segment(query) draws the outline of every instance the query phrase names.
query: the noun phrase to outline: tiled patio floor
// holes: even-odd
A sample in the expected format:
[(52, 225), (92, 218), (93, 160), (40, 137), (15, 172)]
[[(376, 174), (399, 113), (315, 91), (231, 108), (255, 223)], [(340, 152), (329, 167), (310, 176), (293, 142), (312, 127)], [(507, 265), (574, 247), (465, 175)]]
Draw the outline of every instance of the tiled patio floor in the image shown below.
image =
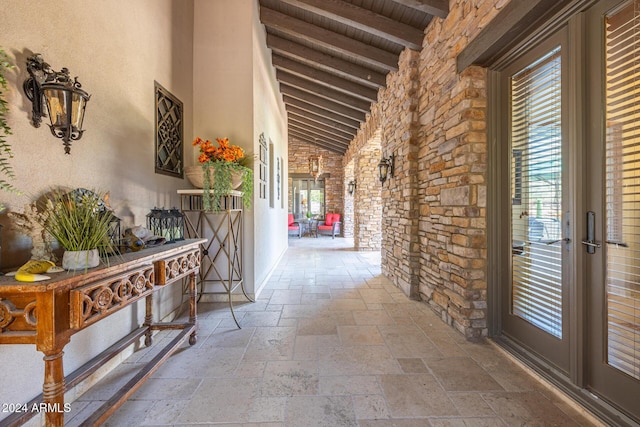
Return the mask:
[[(380, 274), (380, 252), (355, 252), (349, 239), (317, 238), (289, 239), (291, 246), (256, 302), (239, 304), (236, 313), (243, 328), (237, 330), (225, 303), (200, 303), (199, 308), (199, 331), (197, 344), (190, 348), (187, 344), (167, 361), (105, 424), (111, 426), (197, 426), (306, 427), (318, 426), (403, 427), (432, 426), (596, 426), (593, 420), (548, 389), (489, 343), (471, 343), (442, 322), (422, 303), (410, 300)], [(139, 363), (152, 356), (153, 348), (137, 352), (74, 404), (66, 425), (75, 426), (133, 374)]]

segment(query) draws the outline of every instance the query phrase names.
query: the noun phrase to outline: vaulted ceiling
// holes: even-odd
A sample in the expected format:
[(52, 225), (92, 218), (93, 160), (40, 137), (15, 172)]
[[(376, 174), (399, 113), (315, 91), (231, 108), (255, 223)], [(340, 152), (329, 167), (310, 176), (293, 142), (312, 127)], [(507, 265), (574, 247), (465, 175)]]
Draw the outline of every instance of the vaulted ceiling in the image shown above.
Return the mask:
[(260, 17), (267, 30), (267, 45), (271, 49), (273, 62), (288, 116), (288, 136), (343, 155), (377, 97), (377, 90), (385, 86), (387, 72), (398, 69), (398, 56), (405, 47), (420, 51), (422, 45), (424, 30), (434, 16), (446, 17), (449, 0), (260, 0)]

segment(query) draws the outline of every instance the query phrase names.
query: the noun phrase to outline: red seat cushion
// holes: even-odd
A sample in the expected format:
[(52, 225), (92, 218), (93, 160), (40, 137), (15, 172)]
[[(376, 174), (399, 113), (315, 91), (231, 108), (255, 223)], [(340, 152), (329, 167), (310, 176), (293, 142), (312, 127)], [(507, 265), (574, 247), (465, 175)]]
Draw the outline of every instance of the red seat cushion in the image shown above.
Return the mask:
[(334, 221), (334, 214), (330, 213), (327, 213), (325, 219), (325, 225), (328, 226), (332, 226)]
[(319, 225), (318, 228), (320, 230), (326, 230), (331, 231), (333, 229), (333, 225)]
[(288, 230), (299, 230), (299, 226), (294, 226), (290, 225), (289, 227), (288, 225)]

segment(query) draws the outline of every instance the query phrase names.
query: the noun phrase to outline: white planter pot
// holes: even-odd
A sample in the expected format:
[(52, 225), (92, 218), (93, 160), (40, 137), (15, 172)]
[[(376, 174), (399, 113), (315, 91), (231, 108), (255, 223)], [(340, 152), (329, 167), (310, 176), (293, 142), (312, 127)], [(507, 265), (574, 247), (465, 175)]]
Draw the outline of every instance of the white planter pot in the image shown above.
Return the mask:
[(84, 270), (98, 266), (100, 261), (98, 249), (91, 249), (93, 250), (77, 251), (65, 251), (63, 255), (62, 266), (65, 270)]

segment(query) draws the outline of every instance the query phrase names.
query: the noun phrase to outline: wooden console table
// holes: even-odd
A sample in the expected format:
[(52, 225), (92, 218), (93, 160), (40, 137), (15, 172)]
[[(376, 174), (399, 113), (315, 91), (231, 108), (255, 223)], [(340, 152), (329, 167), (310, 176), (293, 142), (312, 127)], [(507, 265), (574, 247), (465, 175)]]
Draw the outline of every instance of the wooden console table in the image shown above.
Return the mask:
[[(32, 283), (18, 282), (9, 277), (0, 277), (0, 344), (35, 344), (37, 350), (43, 352), (45, 367), (42, 400), (46, 409), (45, 419), (47, 426), (64, 426), (64, 393), (66, 389), (63, 365), (63, 350), (73, 334), (107, 317), (113, 313), (141, 299), (146, 297), (146, 316), (142, 327), (130, 334), (137, 338), (145, 335), (145, 345), (151, 345), (153, 330), (176, 329), (182, 331), (162, 351), (114, 396), (89, 418), (82, 425), (99, 425), (135, 392), (188, 336), (190, 345), (195, 344), (197, 324), (196, 291), (196, 275), (199, 271), (201, 262), (200, 245), (206, 243), (207, 239), (191, 239), (109, 258), (108, 264), (82, 272), (51, 273), (51, 280)], [(153, 323), (153, 294), (163, 286), (176, 282), (183, 278), (188, 278), (189, 298), (189, 320), (183, 323)], [(13, 415), (0, 421), (0, 425), (19, 425), (34, 415), (26, 413)], [(73, 378), (86, 378), (88, 373), (73, 373)], [(120, 351), (127, 346), (121, 344)]]

